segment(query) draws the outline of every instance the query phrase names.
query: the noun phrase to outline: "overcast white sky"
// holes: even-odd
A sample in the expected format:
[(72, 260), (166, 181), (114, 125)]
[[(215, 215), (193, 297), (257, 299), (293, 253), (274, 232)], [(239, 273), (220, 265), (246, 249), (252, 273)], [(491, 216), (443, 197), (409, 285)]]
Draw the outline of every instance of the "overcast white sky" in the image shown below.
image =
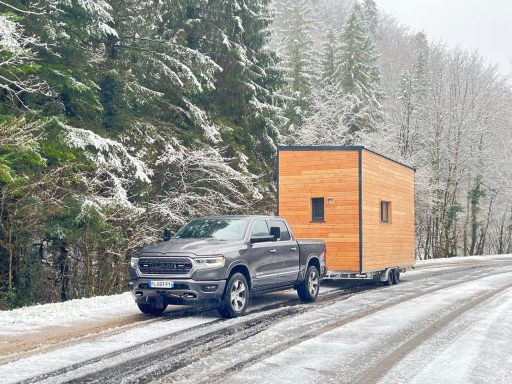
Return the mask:
[(385, 12), (395, 15), (400, 22), (411, 27), (415, 30), (423, 30), (430, 39), (442, 39), (452, 47), (459, 45), (461, 48), (476, 49), (491, 62), (498, 63), (503, 73), (512, 73), (512, 0), (376, 0), (378, 7)]

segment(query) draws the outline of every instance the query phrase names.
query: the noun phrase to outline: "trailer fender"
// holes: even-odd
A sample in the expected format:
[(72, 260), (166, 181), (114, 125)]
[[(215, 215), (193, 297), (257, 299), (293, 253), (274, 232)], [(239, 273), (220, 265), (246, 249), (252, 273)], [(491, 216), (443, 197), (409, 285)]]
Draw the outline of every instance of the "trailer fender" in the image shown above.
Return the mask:
[(379, 281), (382, 282), (386, 282), (388, 279), (390, 273), (394, 273), (393, 272), (394, 269), (389, 268), (382, 272), (379, 276)]

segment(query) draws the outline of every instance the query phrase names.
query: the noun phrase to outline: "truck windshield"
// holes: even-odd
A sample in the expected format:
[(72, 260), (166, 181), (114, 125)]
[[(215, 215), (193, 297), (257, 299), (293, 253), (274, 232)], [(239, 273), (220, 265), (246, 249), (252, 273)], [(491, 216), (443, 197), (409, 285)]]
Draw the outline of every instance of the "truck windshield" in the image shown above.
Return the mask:
[(178, 231), (174, 237), (176, 239), (210, 238), (227, 241), (228, 240), (242, 240), (244, 236), (247, 226), (247, 220), (241, 219), (195, 219), (187, 224), (187, 225)]

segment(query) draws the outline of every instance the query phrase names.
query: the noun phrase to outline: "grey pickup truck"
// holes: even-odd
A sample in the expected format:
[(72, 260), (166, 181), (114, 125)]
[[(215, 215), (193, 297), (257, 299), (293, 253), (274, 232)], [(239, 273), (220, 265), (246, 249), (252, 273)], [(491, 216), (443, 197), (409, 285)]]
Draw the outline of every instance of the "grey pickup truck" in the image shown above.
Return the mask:
[(129, 288), (140, 310), (144, 313), (154, 315), (161, 315), (169, 304), (217, 303), (221, 316), (230, 318), (243, 315), (247, 308), (251, 294), (295, 288), (300, 298), (305, 302), (315, 301), (317, 297), (321, 278), (326, 272), (325, 260), (326, 254), (325, 245), (322, 240), (296, 240), (293, 235), (287, 222), (283, 218), (268, 216), (224, 216), (194, 219), (177, 232), (170, 240), (144, 248), (130, 261), (130, 279)]

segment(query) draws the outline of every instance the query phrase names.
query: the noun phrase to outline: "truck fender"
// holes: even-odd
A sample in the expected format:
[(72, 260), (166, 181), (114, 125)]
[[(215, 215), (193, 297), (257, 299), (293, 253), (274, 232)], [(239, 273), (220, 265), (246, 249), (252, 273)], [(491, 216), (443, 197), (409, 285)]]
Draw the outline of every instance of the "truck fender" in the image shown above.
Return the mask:
[[(317, 254), (310, 254), (304, 264), (301, 264), (297, 281), (297, 282), (301, 283), (300, 282), (304, 281), (305, 277), (305, 274), (307, 267), (313, 259), (316, 259), (321, 267), (320, 258)], [(321, 273), (321, 271), (318, 272)]]
[(243, 267), (247, 271), (247, 275), (246, 278), (248, 279), (248, 283), (252, 286), (252, 278), (250, 274), (250, 270), (245, 260), (237, 260), (232, 262), (226, 270), (225, 279), (227, 280), (235, 267)]

